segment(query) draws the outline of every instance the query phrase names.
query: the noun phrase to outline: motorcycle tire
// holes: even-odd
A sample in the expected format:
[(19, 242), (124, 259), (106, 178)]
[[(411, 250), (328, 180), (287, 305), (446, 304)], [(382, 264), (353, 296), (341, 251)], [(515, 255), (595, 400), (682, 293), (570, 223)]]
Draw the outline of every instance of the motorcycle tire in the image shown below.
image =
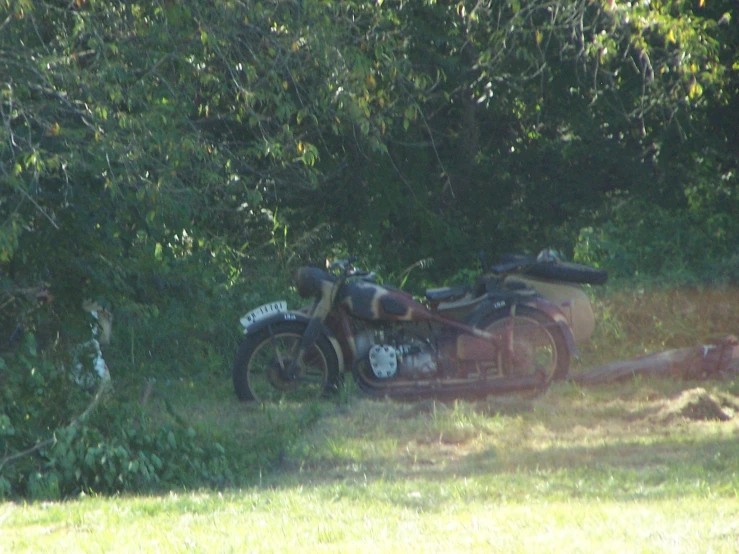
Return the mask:
[(289, 367), (299, 347), (306, 325), (298, 322), (280, 322), (248, 336), (242, 343), (237, 352), (232, 371), (232, 379), (237, 397), (242, 401), (276, 402), (281, 400), (298, 401), (308, 401), (318, 399), (337, 389), (339, 381), (338, 361), (336, 353), (330, 342), (325, 336), (321, 335), (313, 346), (306, 352), (300, 373), (293, 379), (286, 378), (283, 369)]
[[(570, 361), (570, 354), (562, 331), (557, 324), (546, 315), (539, 311), (526, 306), (517, 306), (514, 321), (514, 367), (506, 369), (508, 373), (518, 376), (524, 376), (543, 372), (547, 382), (564, 379), (569, 371)], [(506, 311), (494, 312), (482, 320), (477, 326), (491, 332), (504, 329), (510, 320), (510, 314)]]

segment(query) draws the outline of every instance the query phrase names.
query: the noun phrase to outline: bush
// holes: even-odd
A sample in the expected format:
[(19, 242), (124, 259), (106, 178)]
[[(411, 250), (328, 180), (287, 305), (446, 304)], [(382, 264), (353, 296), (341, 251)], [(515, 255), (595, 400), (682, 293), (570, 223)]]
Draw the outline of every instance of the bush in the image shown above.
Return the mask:
[(223, 447), (197, 435), (195, 431), (176, 422), (159, 426), (150, 424), (142, 407), (109, 397), (87, 418), (76, 418), (92, 405), (93, 397), (75, 383), (62, 358), (37, 351), (34, 335), (28, 334), (18, 349), (11, 355), (0, 359), (0, 375), (3, 381), (3, 407), (0, 415), (0, 497), (59, 498), (83, 492), (108, 493), (182, 486), (194, 483), (201, 485), (222, 485), (232, 481), (233, 472)]
[(39, 492), (50, 491), (53, 495), (62, 497), (85, 492), (103, 493), (108, 494), (123, 491), (137, 491), (188, 486), (221, 486), (232, 483), (233, 473), (222, 446), (200, 439), (194, 430), (173, 424), (154, 429), (149, 426), (144, 411), (125, 404), (111, 402), (96, 413), (94, 423), (63, 429), (56, 431), (54, 445), (43, 453), (44, 464), (40, 470), (30, 476), (27, 493), (32, 498), (39, 496)]

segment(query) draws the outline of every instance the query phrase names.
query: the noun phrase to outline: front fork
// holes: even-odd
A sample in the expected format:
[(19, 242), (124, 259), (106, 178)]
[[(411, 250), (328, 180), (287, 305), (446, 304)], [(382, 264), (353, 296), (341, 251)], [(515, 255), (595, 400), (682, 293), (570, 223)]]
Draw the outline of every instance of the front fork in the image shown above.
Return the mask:
[(281, 372), (284, 378), (289, 380), (293, 380), (297, 379), (300, 373), (300, 368), (303, 366), (305, 354), (310, 348), (314, 346), (321, 334), (323, 327), (323, 320), (320, 300), (316, 300), (310, 311), (310, 320), (301, 338), (297, 354), (293, 357), (289, 366), (285, 368), (285, 363), (276, 346), (270, 326), (270, 333), (271, 341), (277, 357)]

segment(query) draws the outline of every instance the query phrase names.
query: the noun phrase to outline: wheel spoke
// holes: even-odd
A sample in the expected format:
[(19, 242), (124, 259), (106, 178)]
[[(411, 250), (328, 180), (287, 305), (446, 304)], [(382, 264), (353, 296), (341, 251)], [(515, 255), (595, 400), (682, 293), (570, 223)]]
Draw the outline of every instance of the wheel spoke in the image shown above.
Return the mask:
[(496, 320), (487, 327), (487, 331), (500, 333), (503, 345), (492, 370), (500, 376), (519, 376), (530, 375), (543, 372), (550, 378), (556, 370), (558, 362), (557, 343), (547, 326), (531, 317), (517, 315), (512, 319), (508, 317)]
[(300, 344), (301, 336), (296, 333), (278, 333), (273, 334), (256, 348), (247, 368), (249, 386), (254, 396), (263, 401), (292, 400), (304, 400), (320, 397), (326, 386), (328, 373), (326, 357), (319, 347), (314, 346), (306, 353), (304, 361), (299, 364), (299, 374), (293, 378), (288, 377), (284, 370), (293, 363)]
[[(270, 333), (270, 341), (272, 345), (274, 352), (277, 363), (278, 362), (280, 369), (284, 371), (286, 369), (285, 358), (281, 351), (281, 346), (278, 341), (275, 337), (274, 334)], [(298, 344), (298, 348), (300, 343), (293, 343)], [(294, 346), (293, 349), (297, 347)]]

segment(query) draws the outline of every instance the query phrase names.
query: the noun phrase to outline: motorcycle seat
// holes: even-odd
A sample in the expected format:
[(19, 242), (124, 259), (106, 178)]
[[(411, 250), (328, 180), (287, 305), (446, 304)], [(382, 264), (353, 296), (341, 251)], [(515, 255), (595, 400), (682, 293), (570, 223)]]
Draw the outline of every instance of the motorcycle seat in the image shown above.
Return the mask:
[(487, 297), (493, 300), (508, 300), (514, 298), (528, 297), (536, 295), (537, 292), (534, 288), (523, 282), (513, 281), (506, 282), (504, 285), (493, 281), (488, 281), (486, 284), (486, 291)]
[[(506, 281), (503, 285), (504, 289), (515, 293), (521, 296), (535, 295), (537, 293), (536, 289), (527, 283), (513, 279)], [(487, 292), (496, 292), (501, 290), (500, 285), (487, 286)]]
[(461, 298), (470, 292), (470, 287), (466, 285), (462, 285), (460, 286), (435, 288), (426, 290), (426, 298), (430, 301), (434, 302), (449, 301), (456, 299)]

